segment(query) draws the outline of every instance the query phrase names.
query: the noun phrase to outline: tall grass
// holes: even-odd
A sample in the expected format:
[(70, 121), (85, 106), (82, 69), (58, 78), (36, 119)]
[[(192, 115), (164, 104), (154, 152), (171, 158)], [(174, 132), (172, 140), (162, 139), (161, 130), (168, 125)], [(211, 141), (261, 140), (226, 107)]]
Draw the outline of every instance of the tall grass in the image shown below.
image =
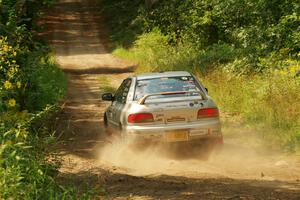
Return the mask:
[[(300, 142), (300, 81), (289, 77), (285, 77), (272, 74), (261, 76), (256, 75), (248, 76), (237, 76), (217, 70), (212, 72), (208, 75), (197, 75), (209, 89), (210, 95), (213, 96), (219, 106), (224, 113), (229, 113), (233, 115), (237, 115), (241, 117), (240, 123), (245, 126), (250, 126), (258, 131), (263, 139), (271, 145), (276, 145), (293, 152), (299, 148)], [(235, 121), (228, 119), (231, 123)]]

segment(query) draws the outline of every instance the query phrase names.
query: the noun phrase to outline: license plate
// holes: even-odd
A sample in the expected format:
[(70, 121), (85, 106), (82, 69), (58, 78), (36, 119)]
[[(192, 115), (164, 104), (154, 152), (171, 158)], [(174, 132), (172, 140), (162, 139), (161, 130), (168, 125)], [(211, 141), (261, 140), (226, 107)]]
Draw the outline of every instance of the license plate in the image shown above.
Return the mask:
[(181, 130), (179, 131), (175, 131), (167, 132), (165, 136), (165, 137), (168, 142), (183, 141), (187, 141), (188, 139), (188, 131), (186, 130)]

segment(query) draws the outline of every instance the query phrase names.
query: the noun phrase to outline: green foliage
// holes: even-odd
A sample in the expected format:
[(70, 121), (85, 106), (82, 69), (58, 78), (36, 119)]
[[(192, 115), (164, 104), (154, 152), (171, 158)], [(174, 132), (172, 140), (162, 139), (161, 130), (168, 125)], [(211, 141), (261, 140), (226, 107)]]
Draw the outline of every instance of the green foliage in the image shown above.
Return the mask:
[(0, 53), (1, 57), (0, 64), (0, 111), (12, 109), (22, 110), (26, 109), (30, 111), (38, 111), (43, 109), (48, 104), (53, 104), (63, 97), (66, 86), (65, 78), (61, 70), (59, 70), (55, 62), (48, 52), (49, 51), (47, 47), (41, 45), (41, 46), (32, 51), (28, 51), (26, 47), (12, 46), (7, 42), (7, 37), (3, 37), (0, 40)]
[(11, 46), (7, 43), (6, 38), (0, 38), (0, 56), (1, 54), (0, 63), (0, 111), (4, 110), (10, 107), (14, 107), (16, 106), (16, 102), (15, 97), (18, 93), (20, 93), (22, 85), (20, 74), (20, 66), (16, 63), (17, 49)]
[(121, 47), (115, 49), (113, 53), (119, 56), (124, 58), (133, 60), (138, 61), (140, 65), (137, 71), (146, 72), (157, 71), (178, 70), (182, 70), (193, 71), (197, 69), (201, 69), (203, 71), (208, 71), (214, 68), (223, 63), (226, 63), (235, 59), (238, 53), (234, 48), (226, 44), (216, 44), (211, 46), (205, 50), (199, 51), (193, 44), (189, 43), (181, 43), (175, 46), (169, 43), (169, 37), (162, 34), (158, 29), (155, 29), (149, 33), (145, 33), (139, 36), (130, 49), (127, 50)]
[[(296, 0), (276, 1), (263, 0), (256, 2), (249, 0), (237, 0), (223, 1), (217, 0), (209, 1), (189, 0), (185, 1), (175, 0), (160, 0), (151, 7), (146, 7), (144, 1), (131, 1), (127, 0), (115, 1), (102, 0), (100, 1), (104, 6), (103, 11), (112, 23), (112, 39), (120, 46), (127, 47), (131, 45), (136, 45), (135, 39), (140, 39), (140, 35), (148, 33), (158, 29), (162, 34), (168, 38), (168, 43), (173, 46), (188, 46), (199, 52), (199, 56), (194, 57), (194, 62), (198, 67), (203, 68), (203, 60), (198, 61), (198, 57), (207, 57), (208, 61), (214, 63), (204, 67), (205, 68), (210, 67), (215, 68), (217, 63), (231, 62), (242, 58), (243, 62), (247, 69), (237, 67), (236, 70), (241, 70), (240, 73), (260, 72), (265, 69), (261, 67), (259, 58), (266, 57), (275, 52), (277, 53), (284, 49), (288, 50), (286, 57), (292, 56), (294, 59), (300, 50), (299, 46), (300, 42), (299, 34), (300, 30), (300, 7)], [(209, 53), (203, 53), (203, 51), (212, 51)], [(219, 51), (214, 54), (214, 50)]]
[(35, 52), (28, 57), (29, 62), (28, 62), (28, 67), (25, 72), (27, 81), (28, 82), (28, 86), (26, 91), (27, 95), (24, 95), (22, 99), (24, 104), (27, 109), (31, 111), (38, 110), (45, 108), (47, 104), (54, 104), (62, 98), (66, 89), (66, 81), (64, 75), (60, 69), (58, 68), (56, 63), (54, 59), (51, 55), (40, 55), (39, 52)]
[[(1, 179), (0, 188), (1, 191), (0, 196), (1, 199), (15, 198), (13, 199), (28, 199), (46, 197), (48, 185), (50, 190), (51, 190), (55, 184), (53, 179), (51, 176), (56, 167), (55, 163), (51, 164), (46, 162), (46, 155), (43, 149), (50, 144), (46, 144), (46, 133), (42, 130), (39, 130), (39, 134), (45, 134), (43, 137), (39, 137), (28, 130), (35, 128), (31, 126), (31, 121), (39, 117), (39, 115), (32, 115), (24, 111), (19, 113), (13, 112), (7, 112), (1, 115), (1, 124), (0, 129), (1, 135), (0, 139), (1, 145), (0, 155), (1, 159), (0, 166), (0, 175)], [(49, 113), (46, 109), (45, 114)]]
[(4, 113), (0, 115), (0, 178), (0, 199), (84, 199), (89, 199), (89, 195), (77, 196), (77, 194), (72, 187), (66, 188), (58, 185), (55, 180), (55, 177), (58, 173), (58, 169), (60, 165), (59, 156), (49, 150), (49, 146), (55, 144), (56, 140), (54, 136), (50, 134), (47, 128), (49, 121), (57, 110), (57, 106), (51, 106), (36, 114), (27, 113), (27, 111), (17, 112), (12, 111)]
[(105, 5), (102, 11), (105, 13), (106, 17), (110, 19), (110, 27), (112, 30), (113, 34), (110, 35), (111, 39), (118, 44), (126, 46), (130, 45), (136, 38), (136, 35), (143, 32), (142, 23), (143, 18), (140, 14), (144, 8), (140, 6), (144, 0), (132, 0), (128, 1), (110, 0), (111, 1), (103, 0), (98, 0), (101, 4)]
[(169, 52), (173, 50), (168, 46), (167, 41), (167, 37), (162, 35), (159, 30), (155, 30), (152, 32), (143, 34), (136, 40), (132, 50), (132, 58), (136, 58), (140, 61), (141, 65), (147, 65), (149, 68), (151, 65), (151, 71), (159, 71), (158, 66), (162, 65), (161, 61), (163, 61), (167, 59), (168, 53)]
[(269, 52), (274, 50), (278, 50), (282, 48), (290, 48), (293, 53), (299, 51), (299, 39), (298, 35), (300, 22), (299, 17), (300, 10), (299, 5), (296, 0), (278, 1), (272, 1), (264, 0), (257, 2), (249, 0), (241, 0), (219, 1), (220, 0), (206, 1), (190, 0), (182, 2), (178, 0), (161, 1), (146, 13), (145, 20), (146, 31), (155, 27), (159, 27), (165, 35), (176, 35), (175, 39), (191, 41), (199, 47), (204, 48), (213, 44), (222, 42), (231, 44), (238, 48), (244, 49), (246, 54), (250, 51), (253, 54), (264, 55)]

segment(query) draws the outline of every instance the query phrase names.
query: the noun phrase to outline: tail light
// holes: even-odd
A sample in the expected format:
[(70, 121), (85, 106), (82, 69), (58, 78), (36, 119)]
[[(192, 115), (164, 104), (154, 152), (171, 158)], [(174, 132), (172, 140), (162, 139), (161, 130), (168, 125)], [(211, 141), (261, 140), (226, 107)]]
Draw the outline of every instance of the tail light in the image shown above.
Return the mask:
[(217, 108), (203, 108), (205, 109), (200, 109), (198, 112), (198, 119), (203, 118), (210, 118), (217, 117), (219, 116), (219, 112)]
[(128, 117), (128, 122), (131, 123), (143, 123), (154, 122), (154, 119), (152, 114), (150, 113), (138, 113), (134, 114), (130, 114)]

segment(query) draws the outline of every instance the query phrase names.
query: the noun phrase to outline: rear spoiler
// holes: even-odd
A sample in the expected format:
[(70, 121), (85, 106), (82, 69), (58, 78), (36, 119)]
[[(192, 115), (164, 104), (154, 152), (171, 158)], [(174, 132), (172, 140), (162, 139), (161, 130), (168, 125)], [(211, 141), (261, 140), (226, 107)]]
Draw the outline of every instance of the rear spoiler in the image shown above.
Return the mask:
[(192, 94), (196, 93), (200, 95), (203, 100), (207, 100), (207, 98), (205, 94), (203, 92), (199, 91), (175, 91), (173, 92), (165, 92), (159, 93), (147, 94), (141, 98), (138, 102), (140, 105), (144, 105), (147, 98), (151, 97), (152, 96), (167, 95), (185, 94), (194, 93)]

